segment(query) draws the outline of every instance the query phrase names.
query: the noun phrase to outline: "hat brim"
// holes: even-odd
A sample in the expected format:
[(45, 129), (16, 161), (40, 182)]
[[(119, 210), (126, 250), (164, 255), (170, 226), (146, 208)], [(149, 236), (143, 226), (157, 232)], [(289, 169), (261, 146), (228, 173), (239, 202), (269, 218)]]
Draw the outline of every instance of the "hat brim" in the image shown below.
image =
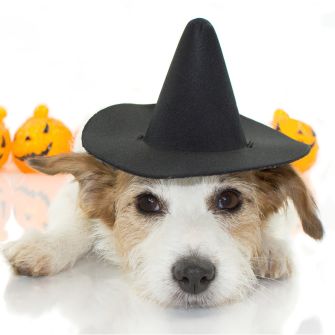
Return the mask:
[(84, 127), (82, 135), (82, 143), (87, 152), (116, 168), (135, 175), (151, 178), (178, 178), (215, 175), (250, 170), (271, 168), (292, 162), (306, 155), (310, 150), (310, 146), (292, 139), (269, 127), (243, 116), (240, 116), (242, 126), (249, 146), (237, 150), (222, 152), (193, 152), (171, 151), (162, 150), (148, 145), (143, 139), (153, 114), (155, 105), (120, 104), (109, 107), (95, 114)]

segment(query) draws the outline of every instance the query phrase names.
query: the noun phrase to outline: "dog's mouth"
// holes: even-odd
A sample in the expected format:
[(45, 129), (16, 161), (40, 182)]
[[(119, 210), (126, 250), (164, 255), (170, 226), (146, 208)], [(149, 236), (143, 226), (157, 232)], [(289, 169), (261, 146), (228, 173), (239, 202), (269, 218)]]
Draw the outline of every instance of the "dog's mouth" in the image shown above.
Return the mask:
[(47, 156), (50, 151), (52, 147), (53, 143), (51, 142), (50, 142), (45, 150), (38, 154), (34, 153), (32, 153), (22, 156), (15, 156), (15, 158), (19, 159), (21, 161), (25, 161), (26, 159), (38, 157)]
[(213, 304), (213, 299), (211, 299), (209, 295), (208, 298), (206, 294), (195, 295), (191, 295), (186, 293), (178, 293), (173, 296), (168, 305), (168, 306), (173, 307), (191, 309), (196, 309), (207, 308), (215, 306), (215, 304)]

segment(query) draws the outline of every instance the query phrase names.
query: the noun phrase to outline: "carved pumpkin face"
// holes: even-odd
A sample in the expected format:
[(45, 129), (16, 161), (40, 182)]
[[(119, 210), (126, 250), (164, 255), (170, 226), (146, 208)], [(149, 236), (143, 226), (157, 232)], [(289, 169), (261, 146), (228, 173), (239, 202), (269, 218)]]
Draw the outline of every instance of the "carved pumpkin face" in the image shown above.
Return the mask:
[(71, 151), (72, 147), (73, 137), (71, 132), (61, 121), (48, 117), (48, 108), (43, 105), (39, 105), (35, 110), (33, 117), (29, 118), (16, 132), (13, 143), (13, 152), (14, 162), (22, 172), (35, 172), (25, 164), (25, 159), (40, 156), (50, 156)]
[(276, 110), (274, 116), (273, 123), (273, 127), (277, 130), (290, 137), (297, 141), (302, 142), (309, 145), (311, 149), (310, 153), (306, 156), (292, 163), (292, 166), (298, 170), (298, 171), (303, 172), (309, 169), (313, 165), (316, 160), (318, 149), (318, 145), (315, 133), (311, 127), (305, 123), (291, 118), (289, 116), (285, 111), (281, 110)]
[(8, 159), (11, 149), (11, 144), (10, 135), (8, 130), (5, 126), (3, 122), (3, 120), (6, 116), (6, 112), (4, 108), (0, 107), (0, 168), (5, 164)]

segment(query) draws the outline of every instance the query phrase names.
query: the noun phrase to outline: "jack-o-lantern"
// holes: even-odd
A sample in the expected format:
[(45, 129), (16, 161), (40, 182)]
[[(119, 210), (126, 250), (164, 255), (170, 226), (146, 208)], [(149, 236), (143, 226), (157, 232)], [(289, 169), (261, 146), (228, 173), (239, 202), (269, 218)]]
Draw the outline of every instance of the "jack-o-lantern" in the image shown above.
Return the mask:
[(5, 126), (3, 120), (7, 114), (6, 115), (6, 111), (4, 108), (0, 107), (0, 168), (5, 164), (8, 159), (10, 153), (11, 147), (11, 143), (9, 131)]
[(40, 156), (51, 156), (62, 153), (70, 152), (72, 148), (73, 137), (71, 132), (61, 121), (48, 117), (48, 108), (44, 105), (40, 105), (34, 110), (34, 115), (27, 120), (17, 131), (14, 137), (13, 146), (13, 152), (14, 162), (22, 172), (35, 172), (25, 162), (26, 159)]
[(6, 239), (7, 237), (6, 224), (10, 216), (12, 205), (12, 190), (10, 185), (10, 181), (8, 180), (8, 176), (4, 174), (1, 174), (0, 177), (0, 241)]
[(273, 126), (275, 129), (292, 138), (295, 140), (308, 144), (311, 148), (310, 153), (304, 157), (292, 163), (292, 166), (301, 172), (305, 172), (307, 170), (315, 163), (317, 155), (318, 149), (318, 145), (315, 132), (313, 130), (309, 125), (301, 121), (290, 118), (288, 114), (284, 111), (280, 109), (275, 111), (273, 121)]

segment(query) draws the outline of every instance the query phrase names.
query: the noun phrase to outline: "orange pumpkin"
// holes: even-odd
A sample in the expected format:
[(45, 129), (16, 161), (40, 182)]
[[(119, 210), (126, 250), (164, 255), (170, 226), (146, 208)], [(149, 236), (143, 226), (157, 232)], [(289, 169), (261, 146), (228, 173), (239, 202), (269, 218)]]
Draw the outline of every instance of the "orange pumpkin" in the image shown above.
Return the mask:
[(13, 152), (14, 162), (22, 172), (35, 172), (25, 163), (25, 159), (40, 156), (51, 156), (62, 153), (70, 152), (72, 148), (73, 137), (71, 132), (61, 121), (48, 117), (48, 108), (44, 105), (40, 105), (34, 110), (34, 115), (27, 120), (16, 132), (13, 143)]
[(9, 131), (5, 126), (3, 122), (3, 120), (7, 114), (5, 109), (1, 107), (0, 108), (0, 168), (5, 164), (8, 159), (10, 153), (11, 147), (11, 143)]
[(279, 109), (274, 112), (273, 124), (272, 124), (275, 129), (292, 138), (295, 140), (308, 144), (311, 148), (310, 153), (304, 157), (292, 163), (292, 166), (301, 172), (305, 172), (307, 170), (315, 163), (317, 156), (318, 149), (318, 145), (316, 135), (312, 128), (307, 124), (301, 121), (290, 118), (288, 114), (284, 110)]

